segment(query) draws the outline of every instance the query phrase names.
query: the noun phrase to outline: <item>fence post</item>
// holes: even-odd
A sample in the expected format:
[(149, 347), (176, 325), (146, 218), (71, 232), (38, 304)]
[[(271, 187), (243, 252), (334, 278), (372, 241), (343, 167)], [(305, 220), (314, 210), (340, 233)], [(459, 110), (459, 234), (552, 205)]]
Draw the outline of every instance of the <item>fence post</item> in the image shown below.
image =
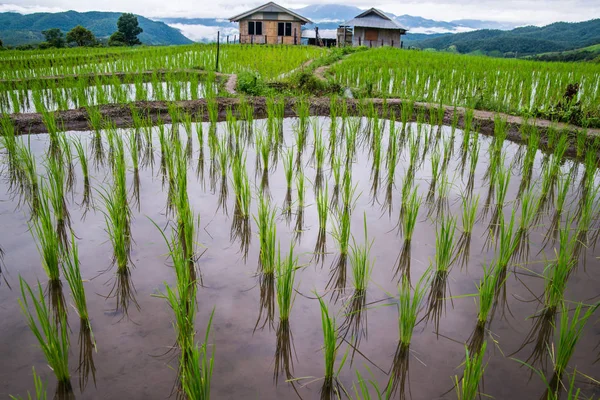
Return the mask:
[(251, 43), (253, 46), (254, 42), (254, 35), (252, 35), (251, 38)]
[(216, 62), (216, 66), (215, 71), (218, 72), (219, 68), (219, 62), (220, 44), (220, 31), (218, 31), (217, 36), (217, 49)]
[(229, 35), (227, 35), (227, 44), (229, 44)]
[(372, 40), (369, 40), (369, 47), (372, 48)]
[(268, 44), (268, 42), (267, 35), (264, 35), (264, 44)]
[(294, 45), (295, 45), (299, 44), (297, 42), (297, 28), (294, 28)]
[(358, 38), (359, 46), (361, 46), (361, 37), (359, 36)]
[(394, 40), (392, 39), (391, 43), (391, 47), (394, 47)]

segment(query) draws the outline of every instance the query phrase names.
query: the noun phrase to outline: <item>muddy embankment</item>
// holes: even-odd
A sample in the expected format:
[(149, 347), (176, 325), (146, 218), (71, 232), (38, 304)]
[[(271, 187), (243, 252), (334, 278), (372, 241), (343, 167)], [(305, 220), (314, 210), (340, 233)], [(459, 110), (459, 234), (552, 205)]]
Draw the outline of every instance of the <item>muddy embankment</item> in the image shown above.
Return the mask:
[[(473, 125), (482, 135), (494, 135), (494, 116), (498, 115), (508, 123), (508, 139), (521, 144), (522, 140), (520, 131), (523, 124), (527, 123), (536, 125), (540, 134), (540, 146), (543, 151), (546, 147), (549, 127), (553, 126), (568, 133), (573, 139), (567, 152), (567, 156), (576, 156), (575, 139), (578, 132), (583, 131), (580, 127), (543, 120), (531, 120), (527, 121), (520, 117), (485, 111), (474, 110)], [(364, 100), (340, 99), (339, 103), (345, 102), (349, 115), (353, 116), (364, 115), (364, 107), (372, 105), (382, 118), (386, 118), (393, 114), (400, 117), (403, 101), (398, 99), (368, 99)], [(82, 108), (74, 110), (58, 111), (55, 114), (58, 124), (68, 131), (86, 131), (91, 130), (86, 109)], [(18, 134), (38, 134), (47, 132), (41, 113), (15, 114), (10, 115)], [(141, 115), (149, 118), (154, 122), (159, 120), (170, 124), (171, 118), (168, 112), (169, 102), (138, 102), (132, 103)], [(129, 105), (103, 105), (98, 108), (104, 118), (112, 120), (119, 128), (132, 127), (133, 121)], [(175, 102), (183, 112), (190, 113), (195, 121), (209, 121), (208, 102), (205, 98), (200, 100)], [(212, 101), (218, 110), (218, 121), (225, 121), (227, 109), (231, 109), (235, 114), (240, 98), (217, 98)], [(310, 98), (310, 115), (315, 116), (330, 116), (330, 98)], [(257, 97), (244, 100), (254, 108), (254, 118), (267, 118), (267, 98)], [(424, 112), (425, 121), (429, 120), (429, 114), (432, 109), (438, 109), (440, 105), (425, 103), (414, 103), (413, 113), (410, 120), (415, 122), (419, 112)], [(285, 117), (295, 117), (295, 105), (298, 100), (294, 98), (285, 99)], [(600, 135), (600, 129), (587, 130), (587, 140), (586, 149), (590, 149), (592, 144)], [(444, 109), (444, 125), (451, 125), (455, 108), (443, 105)], [(466, 109), (456, 108), (459, 115), (457, 128), (464, 129)]]

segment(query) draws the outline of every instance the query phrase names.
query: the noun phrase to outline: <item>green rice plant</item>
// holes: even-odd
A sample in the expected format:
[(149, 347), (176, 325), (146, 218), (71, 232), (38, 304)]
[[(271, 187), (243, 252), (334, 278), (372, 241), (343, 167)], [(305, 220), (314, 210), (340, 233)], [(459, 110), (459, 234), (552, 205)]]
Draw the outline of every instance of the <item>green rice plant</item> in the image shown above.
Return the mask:
[(133, 180), (132, 184), (133, 206), (137, 205), (138, 211), (140, 208), (140, 188), (139, 165), (139, 156), (140, 152), (139, 141), (139, 136), (134, 130), (128, 135), (130, 155), (132, 163), (133, 169)]
[(518, 237), (515, 228), (515, 216), (516, 212), (514, 208), (512, 211), (510, 222), (506, 223), (504, 218), (500, 218), (500, 226), (496, 248), (496, 253), (495, 257), (496, 263), (496, 268), (498, 276), (494, 309), (496, 308), (498, 304), (501, 304), (503, 309), (503, 314), (507, 305), (506, 286), (502, 283), (506, 280), (508, 268), (518, 244)]
[(413, 332), (418, 322), (418, 315), (423, 305), (432, 270), (428, 269), (419, 280), (413, 292), (411, 294), (411, 285), (409, 279), (403, 279), (398, 287), (398, 328), (399, 338), (397, 347), (391, 369), (391, 373), (387, 386), (387, 392), (392, 398), (399, 390), (399, 399), (406, 399), (406, 391), (407, 379), (409, 375), (410, 357), (410, 345), (412, 340)]
[[(34, 382), (34, 397), (28, 391), (27, 400), (47, 400), (46, 386), (42, 379), (37, 374), (34, 367), (32, 367), (32, 370)], [(10, 395), (11, 400), (24, 400), (21, 396), (18, 397)]]
[(334, 207), (338, 205), (340, 189), (341, 174), (341, 170), (342, 162), (340, 155), (334, 155), (331, 160), (331, 172), (333, 177), (334, 183), (333, 191), (330, 203), (330, 207)]
[(263, 312), (266, 312), (262, 328), (268, 323), (270, 327), (273, 323), (275, 306), (274, 292), (275, 284), (275, 273), (277, 266), (277, 261), (276, 240), (277, 234), (275, 221), (276, 211), (271, 205), (267, 196), (263, 194), (259, 194), (259, 198), (257, 214), (254, 217), (258, 230), (260, 246), (258, 275), (259, 273), (260, 299), (260, 303), (259, 314), (255, 328), (256, 329), (263, 318)]
[(426, 199), (427, 203), (433, 204), (435, 198), (436, 186), (437, 180), (440, 174), (440, 164), (441, 156), (439, 150), (436, 145), (431, 154), (431, 180), (428, 192)]
[(522, 346), (516, 351), (520, 351), (529, 345), (534, 343), (534, 349), (526, 362), (532, 365), (538, 363), (542, 366), (546, 365), (548, 355), (547, 350), (552, 342), (552, 335), (555, 325), (556, 316), (564, 299), (564, 295), (568, 280), (577, 262), (573, 255), (576, 244), (576, 237), (570, 237), (570, 221), (568, 220), (564, 227), (560, 231), (559, 248), (555, 250), (555, 259), (547, 263), (541, 275), (545, 282), (544, 293), (541, 299), (541, 307), (531, 318), (534, 322)]
[(328, 183), (323, 190), (322, 188), (317, 194), (316, 198), (318, 218), (319, 220), (319, 228), (314, 253), (315, 260), (317, 264), (324, 261), (327, 250), (326, 247), (326, 232), (329, 209), (329, 196)]
[(578, 130), (576, 134), (576, 154), (578, 158), (582, 158), (584, 155), (586, 147), (587, 138), (588, 136), (587, 129), (582, 129), (584, 130)]
[(536, 154), (539, 148), (540, 138), (540, 134), (536, 127), (532, 127), (531, 131), (528, 138), (527, 145), (527, 150), (523, 160), (523, 163), (521, 171), (521, 183), (519, 189), (519, 197), (527, 188), (528, 190), (531, 180)]
[[(496, 202), (488, 228), (488, 240), (498, 236), (498, 232), (500, 227), (499, 221), (503, 216), (503, 211), (505, 204), (506, 196), (510, 182), (511, 176), (510, 168), (505, 165), (504, 157), (502, 157), (494, 174), (495, 178), (493, 182)], [(490, 206), (487, 200), (486, 203)]]
[(469, 175), (465, 191), (468, 193), (472, 193), (474, 186), (474, 178), (477, 167), (479, 161), (480, 147), (481, 145), (479, 141), (479, 135), (476, 131), (473, 135), (472, 143), (470, 147), (469, 154), (469, 161), (470, 159), (469, 168)]
[(455, 376), (454, 378), (455, 388), (458, 400), (474, 400), (482, 396), (479, 390), (479, 383), (482, 379), (486, 366), (483, 362), (483, 358), (487, 347), (487, 342), (484, 342), (481, 347), (480, 351), (476, 353), (470, 353), (468, 349), (466, 349), (466, 356), (464, 364), (464, 370), (462, 378)]
[(457, 244), (458, 254), (458, 261), (461, 266), (467, 266), (470, 254), (471, 241), (474, 225), (476, 221), (477, 212), (481, 196), (477, 195), (475, 197), (469, 198), (463, 197), (461, 210), (462, 232)]
[(436, 216), (438, 219), (443, 218), (444, 215), (448, 215), (450, 212), (450, 205), (449, 201), (450, 191), (453, 184), (449, 177), (447, 173), (442, 173), (439, 183), (438, 197), (435, 201), (435, 204), (433, 208), (430, 208), (430, 216), (435, 209), (436, 213)]
[(367, 287), (370, 280), (374, 265), (374, 261), (371, 257), (371, 251), (374, 241), (369, 241), (367, 227), (366, 212), (363, 216), (364, 244), (358, 244), (353, 236), (350, 248), (349, 257), (352, 275), (352, 279), (353, 293), (344, 306), (345, 312), (345, 318), (343, 323), (340, 328), (341, 334), (344, 339), (350, 338), (349, 343), (353, 349), (351, 359), (353, 360), (356, 351), (360, 345), (361, 339), (367, 336), (366, 314), (367, 310)]
[(419, 211), (421, 205), (422, 199), (417, 192), (418, 186), (412, 190), (403, 203), (404, 212), (402, 214), (402, 220), (400, 221), (404, 238), (402, 249), (397, 259), (395, 271), (395, 275), (400, 274), (401, 278), (410, 281), (411, 245), (413, 233), (415, 228)]
[(70, 215), (67, 204), (65, 191), (66, 187), (65, 172), (62, 163), (54, 157), (47, 158), (47, 163), (46, 167), (48, 179), (48, 186), (45, 194), (48, 198), (51, 204), (56, 220), (56, 230), (63, 246), (68, 247), (69, 241), (67, 231), (71, 226)]
[(578, 260), (583, 250), (589, 247), (591, 241), (590, 232), (595, 216), (597, 216), (600, 209), (600, 204), (594, 199), (597, 199), (600, 192), (600, 186), (588, 185), (582, 194), (581, 205), (579, 209), (579, 218), (576, 229), (577, 241), (574, 252), (574, 255)]
[(63, 165), (66, 170), (66, 175), (65, 190), (68, 192), (72, 192), (75, 184), (75, 174), (73, 160), (73, 156), (71, 148), (71, 144), (65, 133), (61, 133), (57, 135), (60, 146), (60, 151), (57, 152), (55, 156), (61, 161)]
[(286, 219), (287, 224), (289, 225), (291, 221), (292, 211), (292, 185), (294, 174), (294, 147), (292, 147), (286, 151), (283, 158), (284, 171), (286, 182), (286, 193), (283, 204), (282, 211)]
[(332, 288), (336, 290), (339, 296), (345, 290), (346, 282), (346, 273), (349, 250), (349, 246), (351, 233), (351, 208), (347, 207), (343, 207), (337, 215), (334, 214), (336, 222), (333, 225), (331, 235), (337, 244), (338, 250), (338, 254), (331, 267), (330, 278), (326, 288)]
[(271, 135), (267, 132), (256, 132), (256, 148), (260, 158), (256, 158), (259, 163), (257, 167), (262, 169), (261, 187), (264, 192), (268, 190), (269, 167), (269, 163), (271, 152)]
[(276, 276), (276, 289), (277, 301), (279, 309), (279, 322), (277, 330), (277, 340), (275, 357), (274, 378), (275, 383), (277, 384), (279, 375), (285, 373), (286, 379), (292, 379), (293, 369), (293, 339), (289, 319), (294, 301), (295, 297), (295, 287), (294, 289), (296, 271), (298, 267), (298, 259), (294, 255), (294, 247), (292, 243), (287, 257), (282, 258), (279, 246), (278, 248), (278, 258)]
[(68, 283), (70, 288), (75, 309), (80, 319), (79, 344), (79, 365), (78, 370), (80, 373), (79, 380), (80, 388), (83, 392), (91, 375), (95, 385), (96, 383), (96, 370), (93, 358), (93, 352), (97, 351), (94, 337), (88, 312), (83, 280), (81, 276), (79, 254), (74, 235), (72, 233), (71, 240), (70, 252), (62, 256), (63, 261), (62, 266), (63, 273)]
[(302, 170), (298, 170), (296, 176), (297, 207), (296, 222), (294, 232), (295, 230), (296, 239), (300, 240), (304, 227), (304, 219), (305, 197), (305, 176)]
[(434, 260), (435, 270), (431, 283), (431, 288), (428, 297), (428, 309), (426, 318), (433, 321), (436, 332), (439, 334), (439, 324), (442, 314), (445, 310), (445, 304), (447, 289), (447, 280), (450, 269), (455, 259), (455, 241), (456, 221), (455, 217), (444, 215), (441, 220), (436, 231), (436, 252)]
[(316, 175), (314, 183), (315, 192), (321, 188), (323, 181), (323, 167), (325, 160), (326, 147), (323, 141), (322, 131), (320, 127), (317, 119), (314, 119), (313, 125), (314, 145), (314, 157), (316, 165)]
[[(42, 288), (38, 281), (37, 290), (32, 290), (30, 286), (20, 277), (21, 298), (19, 300), (19, 304), (30, 328), (38, 342), (49, 366), (56, 376), (58, 383), (56, 394), (58, 397), (72, 395), (72, 390), (68, 363), (70, 342), (67, 324), (67, 318), (66, 309), (58, 314), (60, 323), (55, 323), (46, 304)], [(31, 306), (34, 311), (29, 310)]]
[(20, 174), (18, 154), (18, 143), (14, 126), (8, 114), (2, 114), (0, 118), (0, 149), (4, 150), (6, 154), (7, 165), (9, 176), (9, 183), (11, 186), (17, 184), (19, 181)]
[(246, 157), (237, 156), (233, 158), (232, 167), (232, 183), (236, 197), (234, 213), (231, 230), (231, 240), (240, 240), (240, 250), (242, 253), (245, 260), (248, 253), (251, 240), (250, 209), (252, 193), (246, 168)]
[(87, 149), (85, 149), (81, 140), (73, 141), (73, 145), (77, 153), (78, 158), (84, 180), (83, 196), (82, 200), (81, 205), (87, 211), (92, 204), (91, 190), (91, 186), (89, 173), (88, 160)]
[(36, 217), (39, 206), (40, 188), (40, 179), (37, 170), (37, 164), (35, 156), (31, 150), (30, 138), (29, 137), (27, 145), (20, 143), (17, 144), (17, 151), (22, 173), (21, 186), (20, 192), (21, 192), (25, 202), (28, 202), (31, 212), (32, 218)]
[(554, 243), (558, 237), (558, 234), (563, 213), (570, 185), (569, 186), (570, 180), (568, 174), (560, 174), (557, 180), (557, 189), (554, 201), (554, 206), (555, 210), (553, 214), (551, 222), (549, 226), (548, 233), (546, 234), (545, 243), (549, 243), (552, 239)]
[(181, 379), (183, 390), (188, 399), (193, 399), (206, 400), (210, 399), (211, 383), (214, 365), (214, 349), (209, 355), (208, 346), (208, 339), (214, 315), (214, 309), (209, 319), (206, 331), (204, 342), (199, 345), (195, 345), (192, 349), (188, 351), (187, 360), (182, 370)]
[(533, 188), (531, 188), (525, 192), (521, 198), (521, 213), (518, 227), (516, 235), (517, 237), (517, 245), (514, 254), (519, 260), (527, 260), (529, 256), (529, 234), (537, 214), (542, 202), (541, 197), (536, 194)]
[(340, 398), (345, 391), (338, 379), (339, 373), (343, 367), (347, 357), (347, 353), (345, 353), (337, 369), (335, 367), (339, 347), (338, 340), (338, 334), (335, 317), (331, 315), (329, 309), (321, 297), (319, 297), (324, 345), (322, 349), (324, 358), (324, 363), (325, 367), (323, 384), (321, 388), (320, 395), (320, 400), (329, 400), (335, 398)]

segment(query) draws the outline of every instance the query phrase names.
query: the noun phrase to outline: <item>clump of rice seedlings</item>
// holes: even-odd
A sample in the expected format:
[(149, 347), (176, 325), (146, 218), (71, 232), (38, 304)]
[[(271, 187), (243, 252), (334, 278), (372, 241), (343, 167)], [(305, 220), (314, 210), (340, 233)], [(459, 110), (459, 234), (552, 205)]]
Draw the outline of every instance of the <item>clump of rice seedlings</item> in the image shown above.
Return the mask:
[(271, 138), (268, 132), (256, 133), (256, 148), (260, 158), (256, 158), (259, 163), (256, 167), (262, 168), (261, 189), (266, 192), (268, 191), (269, 183), (269, 163), (271, 151)]
[(333, 289), (337, 292), (337, 297), (344, 292), (346, 285), (346, 273), (349, 250), (349, 246), (351, 231), (351, 207), (342, 207), (339, 213), (335, 216), (336, 222), (333, 226), (332, 232), (331, 234), (337, 244), (338, 250), (338, 254), (331, 267), (330, 278), (326, 288)]
[(65, 178), (65, 172), (62, 163), (54, 157), (47, 158), (47, 166), (48, 186), (46, 195), (51, 203), (54, 214), (56, 218), (56, 230), (63, 246), (68, 247), (69, 240), (67, 231), (71, 226), (70, 214), (68, 210), (65, 191), (66, 187)]
[(199, 151), (198, 160), (196, 168), (196, 174), (200, 179), (204, 186), (204, 164), (205, 160), (204, 153), (204, 136), (202, 123), (201, 121), (196, 124), (196, 134), (199, 145)]
[(80, 263), (78, 249), (74, 235), (71, 235), (71, 251), (67, 254), (63, 254), (62, 270), (70, 288), (75, 309), (80, 318), (79, 345), (79, 364), (78, 371), (80, 372), (79, 381), (80, 388), (83, 393), (91, 374), (95, 386), (96, 382), (96, 370), (93, 358), (93, 352), (96, 351), (96, 345), (87, 308), (87, 303), (80, 268)]
[(406, 131), (406, 128), (413, 115), (414, 111), (414, 103), (411, 99), (407, 101), (403, 101), (401, 107), (401, 121), (402, 125), (401, 132), (403, 136)]
[(77, 140), (73, 142), (73, 144), (76, 150), (79, 162), (84, 180), (83, 185), (83, 196), (82, 200), (81, 205), (85, 210), (86, 213), (92, 204), (91, 187), (89, 174), (88, 161), (88, 157), (86, 149), (85, 150), (81, 140)]
[(346, 138), (346, 159), (345, 161), (346, 165), (350, 165), (356, 153), (356, 144), (357, 140), (361, 127), (361, 118), (350, 118), (348, 122), (348, 128)]
[(513, 209), (509, 223), (505, 222), (504, 218), (500, 218), (500, 226), (496, 250), (496, 268), (498, 277), (495, 295), (495, 299), (494, 310), (498, 304), (502, 305), (504, 316), (504, 311), (507, 306), (506, 286), (502, 283), (506, 280), (509, 264), (518, 245), (518, 238), (515, 229), (515, 210)]
[(547, 264), (542, 274), (545, 284), (544, 293), (541, 299), (541, 308), (531, 317), (534, 322), (522, 346), (516, 352), (520, 351), (530, 344), (535, 343), (532, 353), (528, 358), (526, 362), (532, 365), (538, 363), (542, 366), (546, 365), (548, 355), (547, 350), (551, 344), (554, 327), (557, 313), (564, 298), (564, 294), (568, 281), (570, 275), (577, 262), (573, 255), (576, 238), (570, 238), (570, 221), (560, 230), (559, 248), (555, 250), (555, 259)]
[(314, 257), (317, 264), (324, 261), (327, 249), (326, 248), (326, 232), (329, 209), (329, 195), (328, 184), (325, 188), (320, 190), (317, 194), (316, 198), (318, 218), (319, 220), (319, 228), (314, 253)]
[(128, 137), (129, 141), (129, 147), (133, 168), (132, 197), (133, 195), (133, 206), (137, 206), (139, 212), (140, 206), (140, 187), (139, 164), (139, 155), (140, 151), (139, 146), (139, 138), (135, 132), (131, 132)]
[(452, 184), (447, 173), (442, 173), (441, 178), (439, 184), (438, 197), (435, 201), (435, 205), (430, 211), (430, 215), (435, 208), (436, 212), (436, 216), (438, 219), (443, 218), (444, 215), (448, 215), (450, 212), (450, 206), (449, 199), (450, 191)]
[(38, 176), (36, 159), (31, 149), (29, 140), (27, 144), (17, 144), (17, 150), (20, 164), (22, 168), (22, 173), (23, 179), (21, 180), (22, 192), (24, 199), (29, 205), (32, 217), (32, 219), (36, 217), (39, 206), (40, 189), (39, 176)]
[(370, 254), (373, 242), (368, 240), (366, 212), (363, 217), (364, 235), (364, 244), (357, 244), (355, 238), (350, 248), (349, 259), (351, 268), (353, 292), (344, 307), (345, 311), (345, 318), (340, 328), (341, 334), (344, 338), (351, 337), (349, 342), (353, 348), (352, 355), (353, 360), (356, 351), (360, 345), (361, 339), (367, 336), (367, 287), (370, 280), (374, 264)]
[(432, 204), (435, 198), (436, 186), (437, 180), (440, 174), (440, 160), (441, 156), (439, 150), (436, 145), (431, 154), (431, 180), (426, 200), (427, 203)]
[(446, 300), (448, 288), (447, 285), (447, 280), (449, 272), (454, 260), (454, 251), (455, 243), (454, 239), (456, 228), (456, 219), (450, 216), (444, 215), (436, 231), (436, 252), (434, 261), (435, 269), (431, 282), (431, 288), (427, 299), (428, 309), (426, 319), (433, 321), (436, 333), (439, 335), (439, 325), (442, 314), (445, 310)]
[(576, 136), (576, 154), (578, 158), (582, 158), (585, 152), (586, 145), (588, 133), (587, 135), (587, 129), (582, 129), (584, 130), (578, 130)]
[(19, 181), (19, 165), (20, 165), (18, 157), (18, 142), (17, 140), (14, 126), (8, 114), (3, 113), (0, 119), (0, 147), (5, 150), (9, 177), (9, 183), (11, 186)]
[[(221, 174), (221, 182), (219, 194), (219, 208), (222, 208), (227, 214), (227, 201), (228, 193), (227, 174), (229, 166), (229, 161), (230, 157), (229, 153), (229, 149), (227, 141), (227, 137), (224, 135), (218, 142), (218, 152), (219, 166)], [(268, 187), (268, 172), (267, 174), (267, 178), (266, 185), (263, 179), (263, 190)], [(264, 174), (263, 177), (264, 180)]]
[(259, 314), (255, 327), (255, 330), (263, 319), (263, 313), (265, 313), (263, 322), (261, 329), (268, 324), (271, 328), (274, 319), (275, 303), (275, 273), (277, 261), (276, 258), (276, 229), (275, 218), (276, 212), (265, 195), (261, 193), (259, 198), (257, 214), (254, 218), (258, 228), (258, 233), (260, 245), (258, 277), (259, 276), (260, 297)]
[(42, 119), (48, 133), (50, 141), (48, 152), (48, 156), (60, 156), (61, 145), (59, 135), (59, 130), (55, 115), (53, 112), (43, 111), (42, 114)]
[(331, 172), (333, 177), (334, 185), (330, 203), (330, 205), (332, 208), (338, 205), (340, 190), (341, 173), (341, 169), (342, 163), (340, 155), (334, 155), (331, 160)]
[(240, 251), (242, 252), (244, 260), (246, 260), (251, 240), (250, 210), (251, 198), (252, 195), (248, 175), (246, 169), (246, 157), (235, 156), (232, 165), (232, 183), (235, 194), (235, 204), (231, 230), (231, 240), (240, 240)]
[(320, 189), (323, 182), (323, 164), (324, 166), (326, 148), (324, 142), (323, 143), (322, 131), (319, 124), (317, 119), (313, 119), (313, 124), (314, 146), (314, 156), (316, 167), (316, 175), (314, 183), (314, 188), (317, 193)]
[(374, 204), (376, 200), (379, 186), (382, 153), (381, 148), (383, 125), (376, 119), (377, 122), (374, 126), (371, 143), (370, 153), (372, 158), (371, 173), (371, 181), (372, 179), (371, 191), (372, 203)]
[(462, 153), (467, 151), (470, 140), (470, 136), (473, 130), (474, 110), (473, 108), (466, 108), (464, 116), (463, 141), (461, 145)]
[(292, 378), (293, 370), (293, 361), (294, 355), (293, 338), (289, 319), (294, 301), (295, 296), (294, 287), (295, 277), (298, 261), (294, 254), (294, 247), (291, 243), (288, 256), (284, 258), (281, 257), (280, 249), (278, 247), (278, 258), (276, 276), (276, 289), (277, 301), (279, 309), (279, 321), (276, 334), (277, 338), (275, 358), (274, 380), (277, 385), (280, 374), (284, 374), (288, 380)]
[[(20, 277), (21, 298), (19, 300), (19, 304), (29, 327), (35, 336), (43, 352), (49, 366), (56, 376), (58, 383), (55, 398), (68, 398), (72, 393), (68, 363), (70, 345), (66, 310), (61, 311), (58, 315), (59, 319), (59, 323), (55, 323), (52, 318), (51, 313), (45, 302), (43, 291), (41, 286), (38, 281), (37, 290), (32, 290), (30, 286)], [(31, 305), (34, 311), (29, 310)]]
[(64, 245), (57, 229), (55, 220), (50, 203), (48, 190), (42, 186), (42, 196), (40, 199), (37, 215), (30, 223), (30, 230), (33, 236), (41, 258), (42, 267), (49, 279), (48, 286), (48, 291), (50, 302), (58, 323), (60, 315), (66, 312), (65, 302), (62, 289), (62, 283), (60, 279), (60, 266), (62, 262), (62, 257), (63, 249), (68, 249)]
[(296, 188), (298, 200), (297, 201), (297, 208), (295, 228), (294, 228), (296, 240), (300, 240), (304, 229), (304, 219), (305, 197), (305, 176), (302, 170), (298, 170), (296, 176)]
[(192, 117), (190, 113), (184, 112), (182, 118), (183, 126), (187, 137), (185, 151), (186, 158), (191, 161), (193, 153), (193, 140)]
[(553, 214), (549, 228), (545, 238), (545, 243), (549, 243), (550, 241), (555, 242), (558, 237), (558, 235), (560, 228), (560, 224), (562, 217), (569, 188), (569, 184), (570, 182), (568, 174), (561, 174), (557, 180), (557, 190), (554, 202), (555, 210)]
[(402, 214), (402, 220), (400, 221), (404, 238), (403, 246), (396, 262), (395, 275), (400, 274), (400, 277), (404, 280), (410, 281), (411, 246), (412, 238), (422, 200), (422, 199), (417, 193), (417, 188), (414, 188), (407, 197), (403, 203), (404, 212)]
[(395, 173), (399, 155), (398, 136), (398, 132), (395, 127), (394, 115), (390, 121), (388, 148), (386, 159), (387, 176), (386, 179), (387, 182), (386, 187), (386, 194), (383, 209), (387, 208), (389, 216), (391, 217), (392, 207), (392, 199), (395, 180)]
[(412, 294), (410, 280), (406, 279), (402, 280), (398, 288), (398, 327), (399, 339), (392, 366), (390, 377), (387, 386), (388, 399), (399, 392), (399, 399), (405, 399), (409, 373), (410, 355), (410, 346), (412, 339), (414, 329), (417, 324), (418, 315), (423, 305), (430, 278), (430, 270), (428, 269), (419, 280)]
[[(28, 391), (27, 400), (47, 400), (46, 385), (42, 380), (37, 374), (34, 367), (32, 367), (32, 371), (34, 383), (34, 397)], [(10, 400), (24, 400), (21, 396), (17, 397), (10, 395)]]
[(487, 342), (484, 342), (479, 352), (472, 353), (466, 348), (466, 355), (464, 365), (464, 370), (462, 378), (454, 377), (455, 388), (458, 400), (474, 400), (482, 396), (479, 390), (479, 383), (482, 379), (486, 367), (483, 363), (483, 359), (487, 346)]
[[(467, 348), (470, 354), (476, 354), (480, 352), (484, 344), (485, 332), (490, 323), (493, 316), (496, 287), (505, 283), (503, 282), (498, 282), (499, 276), (495, 263), (487, 264), (483, 264), (483, 269), (484, 275), (477, 285), (476, 303), (478, 308), (476, 325), (474, 330), (467, 342)], [(506, 277), (503, 277), (504, 281), (506, 281)]]
[(204, 342), (199, 345), (195, 345), (188, 351), (187, 360), (181, 371), (181, 381), (184, 392), (188, 399), (193, 399), (206, 400), (210, 399), (211, 382), (214, 364), (214, 349), (209, 355), (208, 346), (208, 339), (214, 314), (214, 309), (209, 319), (206, 331)]
[(324, 344), (322, 349), (325, 363), (324, 379), (320, 394), (320, 400), (330, 400), (336, 398), (340, 398), (345, 391), (338, 379), (339, 373), (344, 366), (347, 356), (347, 352), (343, 357), (336, 371), (335, 364), (339, 347), (338, 340), (338, 334), (335, 317), (331, 315), (327, 306), (321, 297), (319, 296)]
[(292, 211), (292, 184), (294, 172), (294, 163), (293, 159), (294, 155), (294, 146), (285, 152), (283, 159), (285, 179), (286, 179), (286, 193), (283, 204), (282, 209), (284, 217), (285, 216), (287, 224), (289, 225), (291, 221)]
[(518, 260), (527, 260), (529, 256), (529, 233), (542, 202), (541, 197), (536, 194), (533, 188), (531, 188), (526, 192), (525, 192), (521, 198), (521, 213), (516, 235), (517, 245), (514, 254)]
[(465, 191), (469, 196), (472, 192), (474, 187), (474, 179), (479, 159), (480, 149), (479, 134), (474, 131), (472, 143), (470, 147), (469, 154), (469, 174)]
[(535, 161), (535, 157), (539, 147), (540, 137), (539, 133), (536, 127), (532, 126), (527, 142), (527, 150), (523, 160), (521, 171), (521, 182), (519, 188), (518, 196), (520, 196), (523, 192), (529, 188), (531, 181), (532, 174), (533, 170), (533, 166)]
[(569, 308), (565, 302), (561, 302), (560, 322), (555, 328), (555, 338), (554, 345), (550, 348), (552, 361), (554, 366), (553, 371), (552, 378), (548, 381), (544, 379), (547, 389), (540, 399), (558, 399), (565, 385), (562, 381), (564, 376), (567, 372), (568, 364), (583, 333), (586, 323), (600, 305), (600, 303), (590, 306), (582, 313), (584, 305), (579, 302), (569, 319)]
[(471, 240), (474, 226), (476, 219), (480, 196), (479, 195), (470, 198), (464, 197), (462, 199), (462, 211), (461, 215), (462, 227), (462, 233), (457, 243), (458, 255), (458, 261), (460, 265), (466, 267), (468, 263), (470, 252)]
[(296, 169), (301, 168), (301, 163), (302, 155), (305, 149), (306, 145), (306, 139), (309, 126), (310, 122), (309, 118), (310, 112), (310, 107), (309, 103), (306, 98), (302, 98), (296, 102), (296, 106), (295, 111), (298, 117), (297, 122), (293, 128), (295, 137), (295, 144), (297, 147)]
[(113, 249), (112, 264), (117, 266), (116, 281), (108, 297), (115, 297), (117, 302), (115, 311), (121, 311), (127, 316), (128, 310), (131, 301), (139, 310), (139, 306), (134, 297), (134, 289), (130, 280), (130, 267), (132, 266), (131, 255), (132, 242), (130, 222), (131, 220), (131, 213), (127, 201), (126, 189), (123, 188), (124, 182), (119, 176), (124, 175), (124, 171), (115, 175), (115, 180), (112, 188), (101, 191), (100, 195), (104, 203), (105, 208), (104, 213), (107, 233)]
[[(577, 242), (574, 252), (574, 255), (578, 260), (583, 250), (589, 247), (591, 241), (590, 232), (594, 219), (598, 214), (600, 206), (596, 201), (600, 192), (600, 186), (593, 186), (593, 184), (589, 184), (582, 195), (581, 204), (579, 211), (579, 218), (576, 230)], [(591, 178), (590, 181), (594, 181)]]
[(66, 174), (65, 189), (68, 192), (72, 192), (74, 187), (76, 178), (70, 142), (65, 133), (59, 133), (58, 136), (58, 140), (60, 144), (60, 148), (54, 155), (57, 159), (61, 160), (63, 165), (66, 170)]
[[(503, 218), (503, 212), (506, 196), (510, 182), (511, 174), (510, 169), (506, 167), (503, 158), (501, 162), (499, 163), (498, 168), (494, 174), (495, 178), (493, 182), (495, 189), (496, 202), (488, 228), (488, 236), (486, 241), (489, 243), (491, 239), (496, 238), (500, 227), (499, 221)], [(528, 203), (528, 207), (533, 204)]]

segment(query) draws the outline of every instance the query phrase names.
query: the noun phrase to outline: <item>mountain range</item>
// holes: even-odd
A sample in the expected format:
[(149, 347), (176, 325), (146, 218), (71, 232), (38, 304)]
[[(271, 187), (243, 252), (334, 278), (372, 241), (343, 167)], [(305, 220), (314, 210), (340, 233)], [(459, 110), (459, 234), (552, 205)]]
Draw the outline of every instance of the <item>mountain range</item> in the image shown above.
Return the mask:
[[(109, 37), (117, 28), (117, 21), (122, 13), (108, 12), (87, 12), (81, 13), (73, 11), (54, 13), (34, 13), (25, 15), (12, 12), (0, 13), (0, 39), (6, 45), (12, 46), (37, 43), (44, 41), (42, 31), (52, 28), (59, 28), (65, 33), (77, 25), (81, 25), (89, 29), (100, 39)], [(186, 44), (193, 42), (179, 31), (160, 21), (154, 21), (138, 15), (139, 26), (143, 29), (143, 33), (138, 36), (144, 44), (155, 45)]]

